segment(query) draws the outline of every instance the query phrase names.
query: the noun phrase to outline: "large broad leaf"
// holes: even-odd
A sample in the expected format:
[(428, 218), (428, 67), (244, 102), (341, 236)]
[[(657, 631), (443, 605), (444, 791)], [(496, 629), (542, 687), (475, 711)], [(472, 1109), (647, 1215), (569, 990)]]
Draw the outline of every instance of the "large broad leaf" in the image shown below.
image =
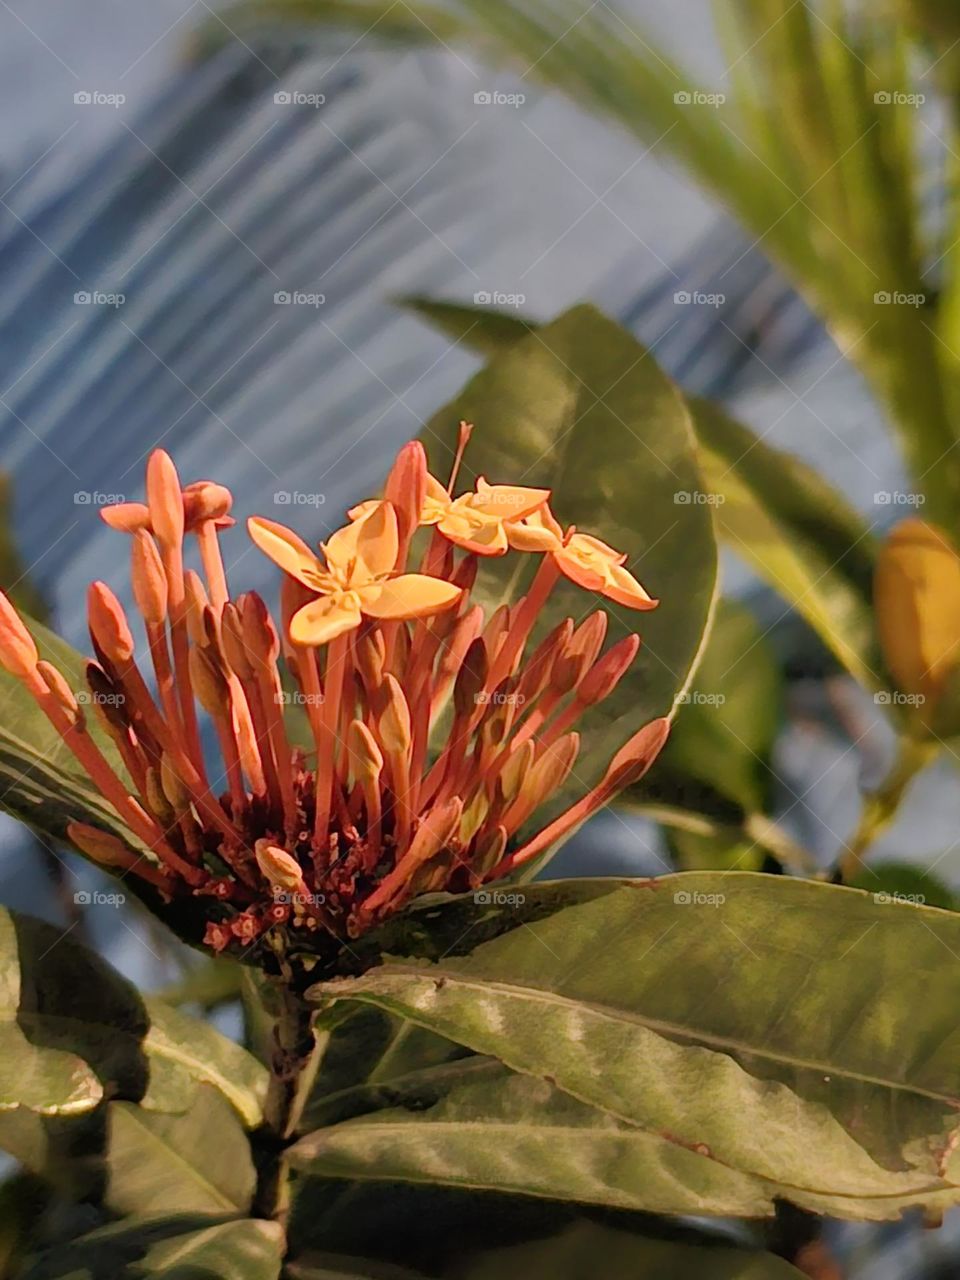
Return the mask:
[(0, 910), (0, 963), (5, 978), (0, 991), (0, 1035), (3, 1041), (0, 1075), (0, 1109), (23, 1108), (47, 1115), (71, 1115), (92, 1109), (103, 1097), (131, 1100), (158, 1111), (185, 1111), (192, 1105), (200, 1082), (216, 1086), (250, 1127), (260, 1123), (268, 1073), (252, 1056), (207, 1025), (157, 1001), (147, 1001), (108, 964), (64, 932), (46, 923)]
[(218, 1215), (248, 1211), (255, 1185), (255, 1173), (249, 1143), (234, 1111), (222, 1096), (209, 1086), (202, 1086), (190, 1111), (180, 1115), (159, 1114), (130, 1103), (113, 1103), (107, 1107), (107, 1142), (105, 1156), (108, 1181), (105, 1200), (106, 1206), (121, 1215), (191, 1212)]
[[(656, 611), (639, 614), (586, 593), (562, 578), (540, 620), (541, 633), (567, 614), (579, 621), (598, 606), (607, 608), (611, 642), (637, 629), (644, 636), (640, 655), (614, 695), (582, 721), (590, 754), (581, 754), (575, 769), (577, 787), (593, 781), (625, 738), (651, 718), (674, 713), (676, 695), (683, 689), (697, 660), (709, 619), (716, 583), (716, 549), (708, 508), (675, 499), (700, 488), (689, 418), (679, 394), (650, 355), (630, 334), (589, 306), (580, 306), (501, 350), (456, 399), (431, 418), (422, 435), (434, 472), (443, 478), (449, 467), (461, 418), (477, 425), (466, 456), (465, 480), (481, 475), (490, 480), (551, 488), (553, 509), (562, 523), (596, 535), (628, 554), (628, 564), (660, 604)], [(490, 608), (518, 596), (517, 575), (530, 574), (538, 557), (510, 555), (483, 561), (477, 596)]]
[[(696, 397), (688, 401), (696, 435), (704, 491), (715, 513), (718, 536), (749, 561), (756, 572), (805, 618), (845, 668), (869, 688), (882, 687), (881, 664), (872, 620), (871, 587), (876, 543), (871, 531), (842, 495), (800, 459), (771, 446), (710, 402)], [(495, 312), (413, 297), (406, 304), (451, 337), (480, 352), (512, 346), (533, 329), (533, 322)]]
[(577, 1280), (595, 1274), (600, 1259), (605, 1280), (726, 1280), (801, 1280), (801, 1273), (787, 1263), (766, 1253), (742, 1250), (722, 1244), (703, 1246), (667, 1240), (648, 1239), (586, 1221), (572, 1225), (555, 1238), (497, 1250), (458, 1266), (448, 1273), (450, 1280), (525, 1280), (529, 1277), (551, 1276), (552, 1280)]
[[(318, 1000), (366, 1000), (499, 1060), (519, 1072), (548, 1079), (583, 1102), (738, 1171), (755, 1175), (804, 1207), (841, 1216), (883, 1218), (917, 1202), (940, 1208), (960, 1198), (956, 1148), (960, 1075), (955, 1010), (960, 993), (960, 919), (951, 913), (876, 900), (860, 891), (779, 877), (730, 873), (685, 875), (648, 882), (590, 881), (528, 887), (523, 904), (482, 907), (461, 900), (421, 908), (384, 938), (392, 957), (360, 978), (317, 984)], [(427, 928), (448, 956), (433, 964), (410, 959)]]
[(170, 1280), (250, 1280), (277, 1280), (280, 1273), (284, 1244), (282, 1228), (277, 1223), (258, 1220), (235, 1220), (212, 1224), (197, 1217), (184, 1215), (159, 1218), (130, 1218), (39, 1254), (22, 1272), (22, 1280), (134, 1280), (157, 1276)]
[(391, 1085), (393, 1106), (318, 1131), (300, 1140), (288, 1153), (294, 1168), (313, 1175), (442, 1184), (659, 1213), (733, 1213), (755, 1217), (771, 1210), (769, 1197), (757, 1179), (722, 1166), (653, 1133), (622, 1122), (561, 1092), (545, 1080), (514, 1074), (498, 1062), (477, 1057), (414, 1074)]

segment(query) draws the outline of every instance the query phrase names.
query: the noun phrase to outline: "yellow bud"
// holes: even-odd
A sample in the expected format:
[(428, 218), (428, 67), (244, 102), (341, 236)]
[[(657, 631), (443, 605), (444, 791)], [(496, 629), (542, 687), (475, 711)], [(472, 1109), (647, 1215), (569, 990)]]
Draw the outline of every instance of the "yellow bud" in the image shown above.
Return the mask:
[(264, 839), (258, 839), (255, 845), (255, 855), (259, 868), (273, 888), (286, 891), (298, 890), (303, 881), (303, 875), (299, 863), (288, 853)]
[(874, 602), (880, 644), (887, 667), (903, 692), (924, 698), (925, 715), (929, 717), (952, 671), (960, 662), (960, 557), (944, 531), (919, 519), (907, 519), (896, 526), (879, 552), (874, 579)]

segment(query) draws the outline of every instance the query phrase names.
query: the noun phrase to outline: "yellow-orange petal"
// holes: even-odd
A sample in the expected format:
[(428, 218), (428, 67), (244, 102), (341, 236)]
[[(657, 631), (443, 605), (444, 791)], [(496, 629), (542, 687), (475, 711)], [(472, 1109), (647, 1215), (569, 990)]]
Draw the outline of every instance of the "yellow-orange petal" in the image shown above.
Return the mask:
[(313, 590), (328, 590), (328, 578), (319, 559), (299, 536), (279, 523), (262, 517), (250, 517), (247, 522), (248, 531), (254, 543), (285, 572)]
[(442, 611), (454, 605), (462, 595), (462, 589), (441, 579), (422, 574), (413, 573), (361, 588), (357, 591), (363, 612), (370, 617), (385, 619), (411, 619), (429, 616)]
[(356, 519), (334, 532), (321, 546), (330, 571), (345, 588), (363, 585), (379, 575), (394, 569), (398, 548), (398, 536), (396, 515), (390, 503), (379, 500), (364, 505), (367, 509)]
[(626, 562), (627, 555), (617, 551), (601, 540), (592, 535), (576, 532), (569, 539), (567, 545), (585, 558), (598, 560), (613, 564), (621, 565)]
[(0, 664), (10, 673), (22, 679), (32, 676), (39, 660), (39, 656), (35, 642), (17, 612), (4, 593), (0, 591)]
[(505, 485), (489, 485), (483, 477), (477, 479), (476, 493), (470, 496), (470, 504), (473, 509), (503, 520), (518, 520), (535, 512), (549, 500), (551, 490), (544, 489)]
[(379, 504), (381, 500), (371, 499), (358, 503), (347, 510), (347, 516), (352, 521), (356, 521), (371, 513)]
[(607, 577), (595, 567), (590, 566), (569, 553), (567, 548), (563, 548), (553, 553), (557, 565), (563, 574), (578, 585), (587, 590), (598, 591), (603, 590), (607, 582)]
[(607, 582), (602, 591), (603, 595), (621, 605), (640, 610), (650, 610), (658, 606), (658, 600), (650, 596), (636, 578), (626, 569), (619, 565), (611, 565)]
[(553, 531), (544, 525), (523, 520), (507, 522), (504, 527), (509, 546), (516, 550), (530, 552), (548, 552), (561, 550), (562, 541)]
[(502, 521), (471, 509), (464, 499), (457, 499), (448, 510), (438, 524), (439, 531), (454, 544), (480, 555), (503, 555), (508, 549), (508, 540)]
[(359, 605), (356, 601), (357, 593), (351, 592), (319, 597), (304, 606), (293, 615), (290, 624), (290, 638), (295, 644), (314, 647), (325, 644), (333, 639), (358, 627), (362, 620)]

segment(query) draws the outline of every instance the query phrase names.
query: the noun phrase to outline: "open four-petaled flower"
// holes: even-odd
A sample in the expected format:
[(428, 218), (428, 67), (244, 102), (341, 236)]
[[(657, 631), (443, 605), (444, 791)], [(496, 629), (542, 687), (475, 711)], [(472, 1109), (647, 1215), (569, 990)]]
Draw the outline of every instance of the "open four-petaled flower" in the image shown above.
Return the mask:
[(399, 547), (396, 513), (389, 502), (372, 502), (358, 519), (337, 531), (321, 546), (325, 563), (294, 533), (278, 523), (254, 516), (247, 523), (252, 540), (281, 568), (318, 596), (297, 611), (290, 622), (290, 637), (295, 643), (318, 647), (360, 626), (363, 617), (385, 620), (409, 620), (434, 615), (456, 604), (462, 593), (461, 589), (440, 579), (419, 572), (394, 575)]

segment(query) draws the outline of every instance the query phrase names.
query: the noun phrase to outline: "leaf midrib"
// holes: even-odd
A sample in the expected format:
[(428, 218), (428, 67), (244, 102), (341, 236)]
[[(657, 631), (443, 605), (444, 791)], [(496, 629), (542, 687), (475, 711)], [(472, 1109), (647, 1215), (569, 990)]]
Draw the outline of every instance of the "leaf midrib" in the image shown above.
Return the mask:
[[(678, 1024), (627, 1010), (569, 997), (547, 989), (533, 986), (523, 987), (493, 979), (468, 979), (454, 971), (434, 970), (427, 976), (422, 969), (390, 965), (388, 977), (398, 976), (435, 987), (439, 980), (467, 991), (485, 994), (496, 990), (519, 1000), (538, 1000), (576, 1010), (586, 1010), (601, 1018), (637, 1024), (666, 1037), (674, 1037), (707, 1047), (731, 1050), (800, 1070), (833, 1074), (854, 1082), (895, 1090), (948, 1105), (952, 1109), (960, 1107), (960, 1099), (948, 1094), (903, 1082), (858, 1072), (833, 1063), (806, 1059), (785, 1053), (777, 1053), (731, 1037), (693, 1030)], [(376, 1003), (376, 999), (361, 991), (348, 997)], [(328, 995), (338, 996), (336, 984), (323, 984)], [(404, 1010), (403, 1016), (420, 1021)]]

